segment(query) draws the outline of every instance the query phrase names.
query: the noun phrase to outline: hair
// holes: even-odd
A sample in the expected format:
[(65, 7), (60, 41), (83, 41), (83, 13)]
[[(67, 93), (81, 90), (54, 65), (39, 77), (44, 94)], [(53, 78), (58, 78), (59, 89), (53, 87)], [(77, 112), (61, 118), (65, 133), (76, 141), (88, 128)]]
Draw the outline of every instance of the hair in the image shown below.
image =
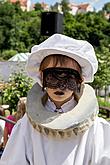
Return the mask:
[(16, 121), (17, 121), (24, 116), (24, 115), (26, 111), (26, 97), (21, 97), (18, 102), (17, 107), (17, 111), (15, 115)]
[(5, 116), (5, 112), (3, 108), (1, 106), (0, 108), (0, 116)]
[(41, 71), (45, 69), (50, 63), (51, 59), (53, 60), (53, 67), (57, 66), (57, 65), (59, 62), (61, 66), (67, 63), (69, 58), (70, 59), (73, 61), (73, 66), (74, 64), (75, 68), (77, 68), (79, 73), (81, 74), (82, 73), (81, 68), (78, 62), (75, 60), (67, 56), (59, 54), (51, 54), (53, 55), (46, 56), (42, 61), (40, 65), (40, 69), (38, 70), (42, 70)]

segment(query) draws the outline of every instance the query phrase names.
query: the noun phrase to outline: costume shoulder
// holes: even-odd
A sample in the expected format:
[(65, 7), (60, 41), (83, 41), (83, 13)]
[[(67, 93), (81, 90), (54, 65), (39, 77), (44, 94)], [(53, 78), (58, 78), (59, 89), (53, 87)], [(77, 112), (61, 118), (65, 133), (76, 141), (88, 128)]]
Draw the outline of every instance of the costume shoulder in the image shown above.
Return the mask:
[[(96, 123), (94, 127), (94, 131), (95, 135), (99, 134), (99, 137), (101, 133), (103, 133), (103, 135), (107, 135), (105, 134), (110, 135), (110, 122), (100, 117), (97, 117), (96, 119)], [(104, 136), (104, 138), (110, 138), (108, 136), (106, 136), (108, 137)], [(102, 131), (102, 132), (101, 132), (101, 131)]]
[[(18, 121), (16, 125), (14, 127), (11, 134), (4, 151), (0, 161), (0, 165), (7, 165), (7, 161), (8, 163), (8, 165), (15, 165), (19, 164), (22, 165), (26, 165), (30, 164), (28, 160), (28, 156), (31, 151), (30, 146), (31, 140), (29, 141), (30, 132), (31, 126), (30, 126), (26, 115), (24, 115), (24, 117)], [(25, 130), (29, 129), (28, 130), (28, 131)]]
[(93, 164), (104, 165), (109, 165), (110, 163), (110, 123), (105, 120), (105, 119), (97, 117), (96, 121), (95, 121), (96, 123), (94, 125), (94, 137), (93, 142), (94, 144), (93, 146), (92, 159), (93, 157), (92, 162)]

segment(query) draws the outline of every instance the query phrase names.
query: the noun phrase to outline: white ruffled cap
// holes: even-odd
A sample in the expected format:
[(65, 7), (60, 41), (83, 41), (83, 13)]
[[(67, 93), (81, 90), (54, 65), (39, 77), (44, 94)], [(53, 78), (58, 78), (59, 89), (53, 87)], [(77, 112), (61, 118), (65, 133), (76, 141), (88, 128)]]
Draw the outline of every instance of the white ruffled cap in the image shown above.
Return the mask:
[(72, 58), (78, 62), (82, 69), (82, 75), (84, 79), (84, 82), (92, 82), (94, 78), (94, 74), (95, 74), (98, 68), (98, 63), (93, 46), (88, 42), (83, 40), (77, 40), (61, 34), (54, 34), (46, 40), (40, 44), (39, 45), (35, 45), (31, 50), (31, 54), (28, 59), (27, 63), (26, 68), (28, 75), (41, 85), (41, 81), (39, 71), (39, 67), (42, 60), (47, 56), (53, 54), (60, 54), (65, 55)]

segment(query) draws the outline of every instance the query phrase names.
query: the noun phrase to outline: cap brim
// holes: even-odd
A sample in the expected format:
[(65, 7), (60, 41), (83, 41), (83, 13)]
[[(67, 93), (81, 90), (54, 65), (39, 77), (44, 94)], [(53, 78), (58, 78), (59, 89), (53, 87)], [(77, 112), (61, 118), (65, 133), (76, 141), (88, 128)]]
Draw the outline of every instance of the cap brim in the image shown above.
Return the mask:
[(81, 56), (83, 55), (79, 54), (77, 53), (79, 52), (75, 52), (73, 53), (72, 51), (63, 49), (61, 48), (46, 48), (42, 49), (44, 48), (40, 49), (35, 52), (31, 53), (31, 54), (28, 60), (26, 67), (27, 72), (29, 76), (38, 81), (39, 78), (36, 76), (38, 76), (39, 68), (41, 62), (46, 56), (54, 54), (59, 54), (67, 56), (77, 61), (81, 67), (82, 69), (82, 75), (84, 79), (85, 82), (91, 82), (93, 81), (93, 77), (90, 76), (93, 75), (93, 70), (91, 64), (86, 58), (82, 58)]

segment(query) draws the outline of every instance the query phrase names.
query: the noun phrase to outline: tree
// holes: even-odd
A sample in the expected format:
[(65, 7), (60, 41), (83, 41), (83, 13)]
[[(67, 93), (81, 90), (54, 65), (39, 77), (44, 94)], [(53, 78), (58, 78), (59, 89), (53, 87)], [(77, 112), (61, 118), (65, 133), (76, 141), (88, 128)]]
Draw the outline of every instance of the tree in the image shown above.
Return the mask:
[(43, 9), (42, 5), (40, 4), (42, 3), (36, 3), (34, 7), (35, 11), (42, 11)]
[[(68, 13), (65, 14), (64, 21), (64, 33), (69, 36), (78, 39), (84, 39), (90, 42), (94, 47), (98, 47), (102, 46), (102, 42), (103, 42), (103, 44), (107, 46), (108, 43), (109, 45), (109, 40), (110, 38), (108, 34), (107, 36), (107, 31), (109, 35), (110, 27), (109, 29), (110, 23), (102, 14), (93, 12), (89, 12), (87, 13), (81, 13), (74, 16)], [(103, 41), (106, 40), (105, 44)]]
[(69, 6), (69, 0), (63, 0), (61, 1), (62, 11), (64, 15), (70, 11), (71, 11), (71, 8)]
[(99, 65), (97, 73), (96, 73), (94, 82), (91, 84), (93, 85), (95, 89), (101, 89), (104, 85), (105, 87), (106, 88), (109, 84), (110, 86), (110, 69), (109, 71), (110, 65), (110, 52), (109, 48), (103, 47), (102, 46), (100, 52), (98, 49), (97, 56), (97, 57)]
[(4, 50), (1, 55), (2, 56), (0, 60), (2, 61), (7, 60), (16, 54), (17, 54), (17, 51), (13, 50), (9, 49), (11, 50)]
[(102, 9), (104, 11), (109, 14), (110, 12), (110, 2), (109, 2), (107, 3), (106, 3)]
[(13, 74), (10, 78), (10, 79), (8, 83), (11, 84), (5, 88), (7, 89), (4, 89), (3, 94), (3, 99), (5, 102), (5, 103), (9, 104), (9, 109), (12, 114), (12, 111), (16, 111), (17, 109), (17, 104), (21, 96), (22, 97), (26, 97), (27, 95), (28, 90), (32, 87), (32, 80), (25, 75), (24, 75), (21, 73), (17, 73)]
[(11, 30), (14, 26), (13, 16), (17, 14), (18, 13), (20, 14), (22, 10), (21, 11), (20, 7), (18, 3), (17, 4), (13, 4), (8, 2), (0, 2), (0, 36), (1, 34), (0, 41), (0, 48), (1, 52), (6, 49), (10, 49), (10, 34)]

